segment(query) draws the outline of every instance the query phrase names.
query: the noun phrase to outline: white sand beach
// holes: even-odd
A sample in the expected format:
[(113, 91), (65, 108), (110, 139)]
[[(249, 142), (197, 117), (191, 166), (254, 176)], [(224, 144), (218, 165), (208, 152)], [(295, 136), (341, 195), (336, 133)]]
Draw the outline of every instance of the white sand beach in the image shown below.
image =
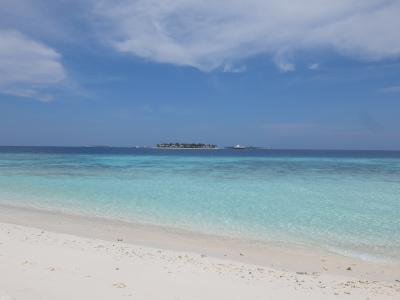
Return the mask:
[(158, 228), (93, 219), (11, 207), (0, 206), (0, 299), (180, 299), (400, 299), (400, 265), (366, 262), (350, 258), (318, 253), (309, 253), (304, 249), (284, 249), (279, 246), (246, 245), (242, 242), (221, 238), (196, 235), (169, 230), (162, 231)]

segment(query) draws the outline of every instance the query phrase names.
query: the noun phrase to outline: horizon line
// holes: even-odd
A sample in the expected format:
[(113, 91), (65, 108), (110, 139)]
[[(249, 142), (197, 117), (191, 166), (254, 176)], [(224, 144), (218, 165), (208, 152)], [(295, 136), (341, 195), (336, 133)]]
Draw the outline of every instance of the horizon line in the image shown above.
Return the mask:
[[(96, 148), (123, 148), (128, 149), (135, 148), (160, 149), (175, 150), (179, 150), (179, 148), (159, 148), (154, 145), (141, 145), (123, 146), (101, 145), (0, 145), (0, 148), (11, 147), (29, 148), (27, 147), (36, 148)], [(254, 148), (261, 150), (270, 150), (274, 151), (281, 150), (288, 151), (286, 150), (295, 151), (379, 151), (396, 152), (400, 152), (400, 149), (377, 149), (349, 148), (288, 148), (276, 148), (268, 146), (245, 146), (249, 149)], [(211, 149), (202, 149), (194, 148), (191, 150), (221, 150), (226, 149), (233, 146), (231, 145), (225, 146), (221, 146), (215, 145), (218, 147)]]

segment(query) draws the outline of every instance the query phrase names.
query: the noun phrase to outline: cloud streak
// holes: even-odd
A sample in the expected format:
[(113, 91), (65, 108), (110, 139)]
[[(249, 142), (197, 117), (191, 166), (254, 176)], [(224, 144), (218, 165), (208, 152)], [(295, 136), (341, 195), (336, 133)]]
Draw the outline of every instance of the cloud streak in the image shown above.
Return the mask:
[(94, 14), (101, 23), (102, 37), (118, 51), (131, 54), (152, 61), (193, 67), (206, 71), (222, 68), (226, 65), (233, 65), (251, 56), (262, 54), (271, 55), (278, 68), (282, 71), (286, 72), (295, 70), (295, 63), (281, 53), (294, 53), (298, 51), (313, 51), (317, 49), (332, 49), (342, 54), (359, 59), (374, 60), (397, 57), (400, 55), (400, 17), (400, 2), (387, 0), (339, 0), (335, 1), (309, 0), (298, 2), (287, 0), (249, 0), (244, 2), (237, 0), (207, 0), (203, 1), (187, 0), (121, 0), (117, 1), (103, 0), (95, 5)]
[(379, 89), (378, 91), (382, 93), (400, 93), (400, 85), (396, 86), (390, 86)]
[(295, 134), (307, 133), (308, 132), (315, 131), (316, 127), (316, 125), (312, 123), (304, 123), (298, 122), (300, 123), (274, 123), (264, 124), (259, 127), (269, 133), (270, 133), (286, 135)]
[(60, 61), (61, 55), (53, 49), (14, 30), (0, 30), (0, 92), (17, 96), (36, 98), (43, 101), (48, 101), (52, 99), (51, 95), (46, 93), (46, 89), (62, 82), (66, 77), (66, 73)]

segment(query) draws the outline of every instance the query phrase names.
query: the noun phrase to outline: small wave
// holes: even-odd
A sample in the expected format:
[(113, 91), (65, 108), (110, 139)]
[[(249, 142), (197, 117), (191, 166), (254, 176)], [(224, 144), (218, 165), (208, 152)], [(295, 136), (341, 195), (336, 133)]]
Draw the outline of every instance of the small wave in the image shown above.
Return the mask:
[(397, 258), (380, 255), (376, 255), (369, 253), (352, 250), (344, 249), (330, 246), (328, 249), (330, 252), (349, 257), (357, 258), (363, 261), (371, 262), (386, 263), (400, 262), (400, 258)]

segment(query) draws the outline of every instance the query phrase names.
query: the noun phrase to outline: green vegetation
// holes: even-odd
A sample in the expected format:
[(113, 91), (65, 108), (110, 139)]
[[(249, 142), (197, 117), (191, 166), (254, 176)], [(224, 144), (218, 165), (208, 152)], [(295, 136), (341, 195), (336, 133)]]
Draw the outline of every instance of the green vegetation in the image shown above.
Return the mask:
[(212, 149), (216, 148), (216, 145), (212, 144), (194, 143), (163, 143), (161, 144), (157, 144), (156, 147), (159, 148), (178, 148), (199, 149), (197, 148), (206, 149)]

